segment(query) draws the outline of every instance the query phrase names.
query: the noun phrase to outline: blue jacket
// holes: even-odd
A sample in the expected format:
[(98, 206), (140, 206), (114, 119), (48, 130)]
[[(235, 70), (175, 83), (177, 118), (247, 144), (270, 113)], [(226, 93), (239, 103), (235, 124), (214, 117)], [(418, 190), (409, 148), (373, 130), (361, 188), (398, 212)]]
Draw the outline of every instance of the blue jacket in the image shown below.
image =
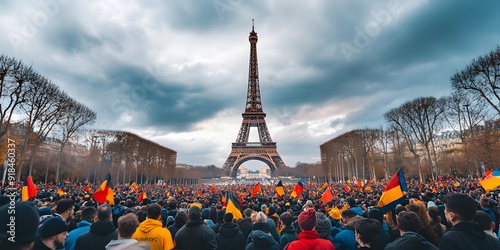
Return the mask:
[(77, 228), (71, 231), (70, 231), (65, 240), (65, 249), (68, 250), (74, 250), (77, 238), (81, 235), (90, 231), (90, 229), (91, 223), (87, 221), (83, 220), (83, 221), (77, 223)]
[(343, 226), (342, 231), (335, 235), (333, 242), (336, 250), (357, 250), (357, 247), (355, 235), (354, 231), (349, 227), (347, 226)]

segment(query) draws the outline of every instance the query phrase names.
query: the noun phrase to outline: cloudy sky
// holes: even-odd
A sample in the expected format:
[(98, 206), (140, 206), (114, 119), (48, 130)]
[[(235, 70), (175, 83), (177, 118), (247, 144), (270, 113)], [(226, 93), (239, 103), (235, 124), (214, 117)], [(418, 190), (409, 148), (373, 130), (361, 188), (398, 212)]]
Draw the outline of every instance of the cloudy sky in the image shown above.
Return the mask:
[(415, 98), (425, 96), (441, 97), (451, 92), (450, 75), (467, 65), (474, 58), (495, 49), (500, 43), (500, 2), (491, 0), (482, 2), (445, 0), (438, 1), (422, 0), (349, 1), (333, 0), (292, 1), (288, 0), (260, 1), (228, 0), (140, 1), (105, 1), (61, 0), (19, 1), (0, 1), (0, 52), (22, 60), (56, 83), (72, 97), (95, 110), (99, 116), (95, 128), (130, 131), (177, 151), (179, 163), (222, 166), (230, 151), (242, 121), (247, 87), (249, 52), (248, 35), (254, 18), (259, 40), (257, 45), (262, 102), (271, 136), (278, 146), (278, 151), (287, 165), (294, 166), (299, 162), (313, 163), (320, 160), (319, 145), (347, 131), (362, 128), (378, 128), (385, 125), (383, 114), (390, 109)]

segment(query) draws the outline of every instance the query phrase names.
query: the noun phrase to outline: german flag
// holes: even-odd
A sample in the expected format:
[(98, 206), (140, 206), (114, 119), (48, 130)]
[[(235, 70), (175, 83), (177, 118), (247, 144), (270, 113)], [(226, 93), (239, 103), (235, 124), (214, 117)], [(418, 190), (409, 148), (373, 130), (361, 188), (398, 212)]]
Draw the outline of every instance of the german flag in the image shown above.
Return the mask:
[(106, 202), (107, 201), (110, 205), (114, 205), (114, 194), (113, 187), (111, 183), (111, 177), (110, 173), (108, 173), (105, 179), (98, 190), (97, 190), (93, 193), (93, 197), (96, 202), (101, 203), (101, 204)]
[(22, 201), (26, 201), (30, 199), (35, 197), (37, 193), (37, 189), (34, 183), (30, 174), (30, 170), (28, 169), (26, 173), (26, 175), (25, 179), (23, 183), (22, 190)]
[(227, 198), (226, 213), (232, 213), (234, 219), (237, 220), (242, 219), (243, 217), (241, 211), (239, 207), (238, 202), (234, 196), (230, 193), (227, 193)]
[(387, 186), (382, 194), (377, 206), (384, 213), (394, 208), (397, 204), (401, 204), (405, 199), (405, 192), (408, 192), (407, 184), (403, 175), (402, 169), (399, 169), (397, 173), (393, 177)]
[(300, 195), (303, 191), (303, 184), (300, 180), (297, 185), (294, 188), (290, 196), (290, 197), (294, 198)]
[(280, 180), (275, 188), (275, 190), (278, 195), (279, 197), (280, 195), (280, 197), (284, 195), (285, 192), (284, 189), (283, 185), (281, 180)]
[(147, 198), (147, 194), (142, 190), (140, 195), (138, 197), (137, 201), (138, 203), (142, 202), (143, 199)]
[(260, 183), (257, 183), (253, 189), (251, 195), (252, 199), (257, 193), (261, 193), (261, 187)]

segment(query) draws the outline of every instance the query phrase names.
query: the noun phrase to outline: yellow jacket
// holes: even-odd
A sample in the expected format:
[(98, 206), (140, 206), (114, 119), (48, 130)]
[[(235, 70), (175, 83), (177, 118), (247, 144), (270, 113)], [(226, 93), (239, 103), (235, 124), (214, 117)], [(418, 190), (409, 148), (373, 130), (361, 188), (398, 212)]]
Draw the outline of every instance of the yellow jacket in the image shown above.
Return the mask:
[(161, 221), (153, 219), (148, 218), (139, 225), (135, 232), (132, 236), (132, 238), (140, 242), (147, 242), (150, 244), (151, 250), (169, 250), (174, 248), (173, 240), (169, 230), (162, 227)]

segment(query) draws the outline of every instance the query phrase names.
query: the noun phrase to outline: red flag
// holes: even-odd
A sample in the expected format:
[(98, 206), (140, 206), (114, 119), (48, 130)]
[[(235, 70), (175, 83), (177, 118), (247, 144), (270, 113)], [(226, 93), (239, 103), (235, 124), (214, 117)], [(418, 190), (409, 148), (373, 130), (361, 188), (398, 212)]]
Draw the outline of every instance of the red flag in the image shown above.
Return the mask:
[(89, 191), (90, 193), (91, 189), (88, 183), (84, 188), (83, 191), (88, 193)]
[(257, 183), (253, 189), (251, 195), (251, 197), (253, 197), (259, 192), (261, 192), (261, 187), (260, 183)]
[(333, 194), (332, 194), (329, 186), (325, 191), (320, 199), (321, 202), (322, 200), (322, 202), (326, 203), (332, 200), (333, 198)]
[(487, 177), (492, 174), (491, 170), (489, 169), (487, 170), (486, 171), (484, 175), (484, 177)]
[(213, 183), (210, 191), (213, 195), (216, 191)]
[(344, 189), (347, 193), (348, 192), (352, 189), (347, 185), (345, 183), (344, 188)]
[(147, 198), (147, 196), (145, 192), (143, 191), (145, 190), (142, 190), (140, 195), (139, 195), (137, 200), (139, 204), (141, 202), (142, 202), (143, 199)]

